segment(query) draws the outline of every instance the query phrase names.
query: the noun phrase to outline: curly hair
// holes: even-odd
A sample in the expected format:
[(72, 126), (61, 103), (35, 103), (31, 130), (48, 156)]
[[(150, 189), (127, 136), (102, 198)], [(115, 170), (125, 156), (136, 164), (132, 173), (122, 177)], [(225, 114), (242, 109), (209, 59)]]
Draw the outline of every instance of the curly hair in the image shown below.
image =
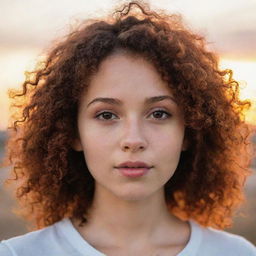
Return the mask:
[(88, 169), (83, 153), (74, 150), (71, 145), (78, 135), (77, 116), (80, 96), (89, 86), (92, 75), (97, 73), (100, 62), (118, 50), (124, 50), (134, 55), (142, 57), (154, 65), (163, 80), (167, 82), (184, 113), (185, 125), (185, 137), (188, 142), (187, 150), (181, 153), (180, 161), (174, 174), (164, 187), (166, 203), (170, 212), (182, 220), (193, 219), (202, 225), (222, 229), (231, 225), (233, 212), (244, 201), (243, 188), (246, 177), (251, 173), (249, 166), (251, 159), (248, 149), (250, 130), (244, 119), (244, 111), (251, 106), (251, 102), (239, 100), (239, 83), (232, 78), (232, 70), (219, 70), (217, 54), (207, 49), (205, 38), (186, 27), (181, 15), (177, 14), (168, 14), (162, 10), (152, 11), (148, 5), (140, 1), (126, 3), (100, 19), (88, 19), (48, 50), (45, 60), (39, 62), (32, 72), (28, 72), (20, 91), (11, 91), (10, 96), (16, 100), (16, 113), (12, 116), (9, 137), (6, 145), (8, 162), (12, 167), (13, 178), (8, 180), (18, 182), (16, 197), (23, 206), (19, 213), (26, 219), (35, 223), (38, 229), (50, 225), (66, 217), (76, 217), (83, 223), (87, 222), (86, 215), (92, 203), (94, 192), (94, 180)]

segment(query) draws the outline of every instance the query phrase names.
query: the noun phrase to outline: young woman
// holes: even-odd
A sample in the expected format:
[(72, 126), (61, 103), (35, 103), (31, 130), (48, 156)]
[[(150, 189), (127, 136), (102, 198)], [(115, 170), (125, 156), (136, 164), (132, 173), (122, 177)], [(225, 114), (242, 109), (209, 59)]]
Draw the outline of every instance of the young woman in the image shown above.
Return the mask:
[(243, 183), (250, 172), (248, 168), (250, 160), (247, 156), (249, 130), (241, 113), (250, 106), (250, 102), (239, 100), (237, 91), (240, 85), (234, 81), (230, 70), (223, 71), (219, 69), (216, 55), (208, 51), (203, 37), (193, 33), (184, 26), (180, 16), (151, 11), (145, 4), (131, 1), (113, 14), (101, 20), (90, 20), (53, 48), (46, 59), (24, 82), (22, 91), (17, 97), (25, 101), (20, 107), (21, 118), (16, 117), (8, 144), (8, 156), (14, 167), (13, 172), (18, 183), (17, 197), (23, 205), (22, 213), (38, 229), (21, 236), (2, 241), (0, 245), (0, 255), (7, 256), (65, 256), (136, 255), (185, 256), (256, 255), (256, 248), (246, 239), (220, 230), (231, 225), (232, 214), (243, 200)]

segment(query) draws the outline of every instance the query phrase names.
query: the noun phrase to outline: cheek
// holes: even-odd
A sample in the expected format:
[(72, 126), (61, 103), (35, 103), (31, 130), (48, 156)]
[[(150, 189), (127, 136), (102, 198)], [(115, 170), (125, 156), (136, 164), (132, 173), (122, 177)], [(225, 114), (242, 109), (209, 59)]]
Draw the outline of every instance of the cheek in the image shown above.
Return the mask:
[(177, 151), (181, 150), (184, 136), (184, 131), (183, 127), (166, 127), (166, 129), (161, 130), (157, 130), (152, 137), (153, 139), (154, 137), (154, 143), (155, 143), (159, 144), (160, 148), (161, 148), (164, 150), (168, 149), (173, 151)]
[(183, 134), (182, 130), (171, 130), (173, 131), (159, 133), (157, 134), (159, 135), (155, 136), (154, 143), (154, 147), (158, 156), (161, 160), (160, 162), (168, 164), (176, 165), (178, 163), (180, 155), (182, 150), (183, 138)]
[(99, 133), (95, 134), (94, 132), (84, 132), (84, 133), (80, 135), (83, 149), (85, 158), (88, 168), (92, 174), (95, 173), (96, 175), (97, 170), (100, 170), (105, 169), (104, 164), (109, 162), (111, 159), (111, 152), (113, 152), (112, 148), (113, 140), (110, 136), (106, 136), (105, 134), (100, 135)]

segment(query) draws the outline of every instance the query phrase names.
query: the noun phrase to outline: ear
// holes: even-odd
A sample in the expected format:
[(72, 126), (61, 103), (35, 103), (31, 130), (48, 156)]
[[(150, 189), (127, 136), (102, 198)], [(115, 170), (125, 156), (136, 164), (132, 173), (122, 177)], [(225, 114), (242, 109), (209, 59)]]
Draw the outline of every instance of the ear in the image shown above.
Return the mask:
[(79, 139), (77, 138), (72, 142), (71, 147), (76, 151), (83, 151), (83, 148), (81, 143)]

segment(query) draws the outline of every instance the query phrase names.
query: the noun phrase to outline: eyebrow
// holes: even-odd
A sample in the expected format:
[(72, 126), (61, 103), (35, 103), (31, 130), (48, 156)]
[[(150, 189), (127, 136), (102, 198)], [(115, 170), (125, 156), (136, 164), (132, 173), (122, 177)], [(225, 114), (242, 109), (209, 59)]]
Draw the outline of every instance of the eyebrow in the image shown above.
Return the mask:
[[(102, 102), (107, 103), (113, 105), (119, 105), (119, 106), (123, 104), (121, 100), (114, 98), (110, 98), (100, 97), (92, 100), (87, 106), (87, 108), (92, 104), (96, 102)], [(176, 105), (177, 103), (174, 98), (168, 95), (160, 95), (162, 96), (158, 96), (150, 97), (145, 99), (145, 104), (147, 105), (152, 104), (156, 102), (162, 101), (166, 99), (171, 99), (169, 100), (173, 101)]]

